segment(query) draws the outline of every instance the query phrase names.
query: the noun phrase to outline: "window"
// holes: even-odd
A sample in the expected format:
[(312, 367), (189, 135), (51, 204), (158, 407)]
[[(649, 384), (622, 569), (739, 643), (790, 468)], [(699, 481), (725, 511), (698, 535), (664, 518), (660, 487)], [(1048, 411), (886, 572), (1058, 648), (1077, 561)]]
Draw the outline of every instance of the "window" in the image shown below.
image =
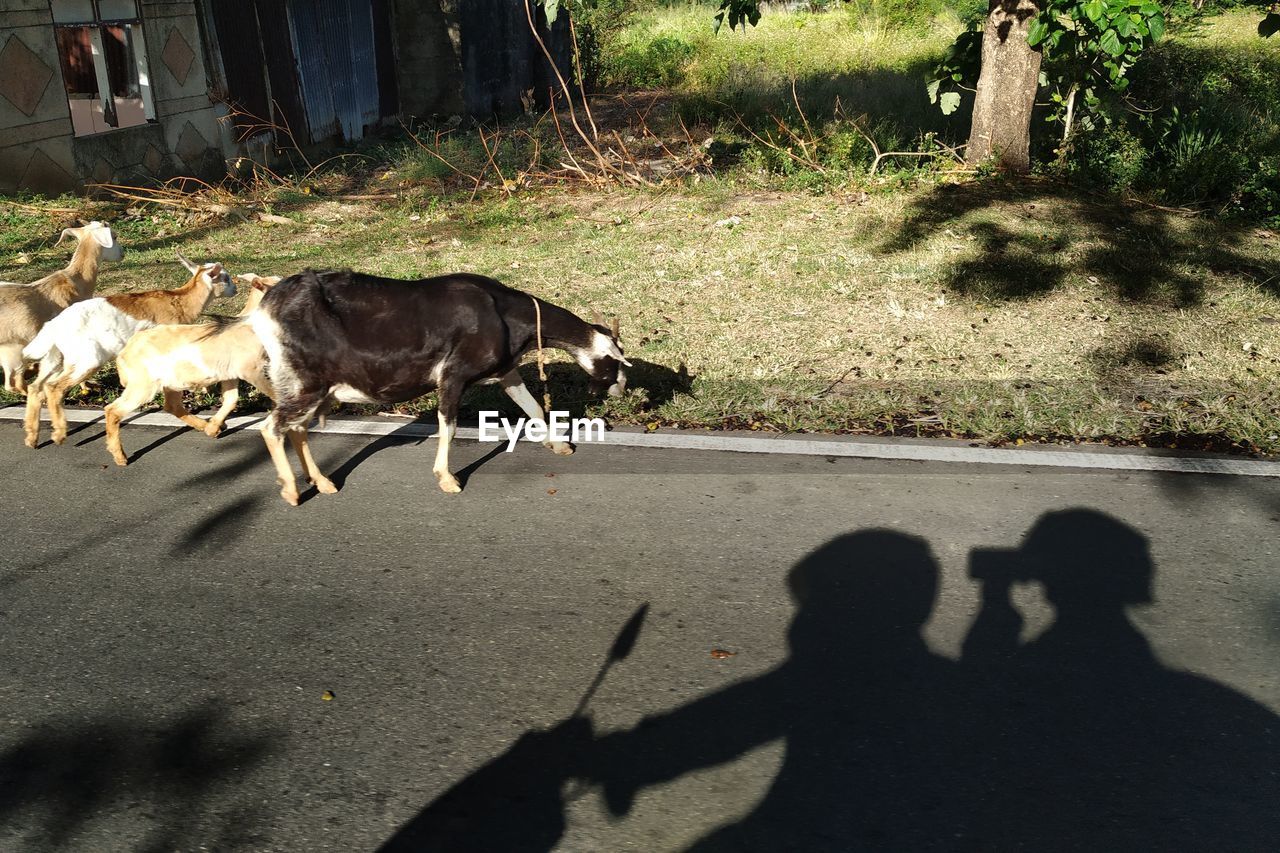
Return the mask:
[(155, 119), (145, 45), (136, 0), (51, 0), (56, 39), (75, 135), (80, 136), (144, 124)]

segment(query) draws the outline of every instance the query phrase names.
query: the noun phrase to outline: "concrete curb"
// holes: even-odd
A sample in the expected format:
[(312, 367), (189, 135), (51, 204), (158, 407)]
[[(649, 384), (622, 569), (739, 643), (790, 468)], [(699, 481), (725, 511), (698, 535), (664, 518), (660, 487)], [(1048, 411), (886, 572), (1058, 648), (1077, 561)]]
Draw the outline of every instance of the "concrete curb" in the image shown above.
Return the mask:
[[(1280, 477), (1280, 462), (1213, 456), (1175, 456), (1151, 451), (1047, 448), (1039, 445), (1016, 448), (973, 447), (950, 439), (906, 440), (832, 436), (798, 438), (785, 436), (747, 435), (709, 431), (645, 431), (634, 428), (619, 428), (606, 432), (604, 441), (594, 443), (608, 446), (877, 459), (953, 463), (1036, 466), (1127, 471), (1145, 471), (1266, 477)], [(310, 430), (315, 433), (422, 439), (436, 435), (435, 424), (387, 418), (330, 418), (325, 426)], [(166, 412), (136, 415), (124, 423), (150, 427), (185, 428)], [(89, 424), (103, 420), (101, 409), (66, 409), (68, 423)], [(230, 430), (261, 426), (263, 414), (230, 417), (225, 427)], [(23, 408), (19, 405), (0, 406), (0, 421), (22, 421)], [(477, 428), (458, 428), (458, 439), (478, 440)]]

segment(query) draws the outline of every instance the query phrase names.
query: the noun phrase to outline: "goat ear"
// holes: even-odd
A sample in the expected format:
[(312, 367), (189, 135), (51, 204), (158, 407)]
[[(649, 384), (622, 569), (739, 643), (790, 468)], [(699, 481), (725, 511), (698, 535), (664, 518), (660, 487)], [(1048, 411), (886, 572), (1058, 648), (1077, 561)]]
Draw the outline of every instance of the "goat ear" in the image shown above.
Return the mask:
[(620, 318), (615, 315), (612, 321), (611, 330), (613, 339), (616, 341), (620, 339)]
[(631, 367), (632, 365), (626, 358), (614, 340), (611, 344), (609, 350), (609, 355), (627, 367)]
[(592, 321), (595, 326), (606, 326), (602, 313), (597, 309), (593, 309), (592, 316)]
[(95, 221), (86, 226), (94, 238), (102, 248), (109, 249), (114, 246), (114, 235), (110, 228), (102, 223)]
[(177, 258), (188, 271), (190, 274), (194, 275), (198, 272), (200, 268), (187, 259), (181, 252), (176, 252)]
[(252, 281), (249, 282), (250, 286), (254, 289), (265, 293), (269, 288), (271, 286), (265, 282), (259, 277), (254, 277)]
[(60, 246), (67, 239), (69, 235), (78, 239), (80, 236), (80, 229), (76, 228), (66, 228), (68, 229), (63, 229), (58, 240), (55, 244), (55, 247)]

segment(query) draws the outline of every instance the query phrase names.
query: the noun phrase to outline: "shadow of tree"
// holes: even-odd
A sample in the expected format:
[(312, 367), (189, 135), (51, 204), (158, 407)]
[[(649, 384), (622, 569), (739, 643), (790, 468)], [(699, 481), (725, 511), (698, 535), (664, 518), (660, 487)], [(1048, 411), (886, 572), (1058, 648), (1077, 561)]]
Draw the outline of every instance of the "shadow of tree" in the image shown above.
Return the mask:
[(941, 282), (954, 292), (978, 298), (1014, 300), (1038, 298), (1064, 285), (1068, 280), (1093, 278), (1105, 283), (1119, 298), (1180, 307), (1196, 306), (1203, 301), (1206, 273), (1241, 277), (1280, 297), (1280, 259), (1245, 250), (1244, 239), (1254, 227), (1238, 222), (1188, 219), (1168, 211), (1094, 198), (1046, 181), (993, 180), (962, 185), (942, 184), (912, 200), (901, 223), (890, 230), (878, 248), (890, 255), (919, 251), (925, 243), (944, 232), (975, 242), (977, 250), (948, 266)]
[(166, 851), (178, 849), (228, 849), (248, 843), (253, 833), (254, 815), (244, 811), (216, 815), (205, 813), (207, 799), (220, 788), (235, 782), (241, 771), (265, 759), (279, 745), (281, 733), (230, 723), (226, 709), (212, 703), (191, 709), (163, 728), (125, 717), (70, 721), (27, 735), (0, 754), (0, 824), (25, 836), (27, 849), (72, 849), (85, 843), (82, 835), (110, 811), (141, 807), (150, 815), (153, 827), (145, 838), (116, 841), (138, 851)]
[[(736, 759), (762, 744), (782, 740), (785, 758), (762, 801), (744, 817), (713, 830), (693, 850), (1275, 849), (1280, 842), (1280, 816), (1272, 806), (1280, 794), (1280, 716), (1212, 680), (1163, 666), (1126, 611), (1151, 601), (1155, 569), (1145, 537), (1109, 516), (1086, 509), (1043, 515), (1016, 549), (973, 551), (970, 572), (981, 602), (958, 661), (933, 653), (921, 634), (937, 599), (939, 573), (926, 541), (889, 530), (867, 530), (839, 537), (814, 551), (791, 570), (787, 582), (798, 609), (789, 630), (790, 657), (774, 669), (644, 720), (632, 729), (593, 738), (585, 721), (573, 717), (552, 729), (527, 731), (509, 750), (460, 782), (410, 820), (383, 849), (502, 849), (501, 839), (523, 839), (520, 850), (550, 850), (563, 838), (565, 783), (575, 778), (602, 785), (609, 812), (626, 816), (645, 788)], [(1010, 598), (1016, 584), (1036, 584), (1054, 609), (1055, 621), (1041, 636), (1022, 642), (1023, 617)], [(662, 819), (677, 824), (682, 815), (665, 813)]]

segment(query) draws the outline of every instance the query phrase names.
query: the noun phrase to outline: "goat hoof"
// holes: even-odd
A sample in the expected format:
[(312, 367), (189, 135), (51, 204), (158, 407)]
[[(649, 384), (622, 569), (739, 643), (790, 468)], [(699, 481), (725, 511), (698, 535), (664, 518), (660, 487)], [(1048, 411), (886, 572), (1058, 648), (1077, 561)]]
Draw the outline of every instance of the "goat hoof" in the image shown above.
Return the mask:
[(66, 440), (66, 434), (55, 434), (51, 436), (51, 441), (56, 445), (60, 446), (64, 444)]
[(319, 494), (336, 494), (338, 490), (337, 486), (327, 478), (320, 477), (312, 481), (313, 482)]
[(456, 494), (461, 492), (462, 488), (459, 482), (451, 475), (440, 476), (438, 481), (440, 487), (443, 492), (451, 494)]
[(216, 438), (222, 430), (222, 424), (212, 424), (212, 423), (204, 427), (203, 431), (209, 438)]
[(574, 453), (575, 449), (573, 445), (566, 443), (548, 443), (545, 445), (557, 455), (564, 456), (571, 455)]
[(116, 465), (121, 467), (125, 467), (128, 465), (128, 461), (126, 457), (122, 455), (113, 457)]
[(299, 503), (299, 494), (295, 491), (291, 492), (287, 490), (281, 490), (280, 493), (285, 502), (292, 506), (297, 506)]
[(29, 436), (24, 439), (24, 444), (28, 447), (32, 449), (36, 449), (38, 444), (38, 438), (33, 436)]

